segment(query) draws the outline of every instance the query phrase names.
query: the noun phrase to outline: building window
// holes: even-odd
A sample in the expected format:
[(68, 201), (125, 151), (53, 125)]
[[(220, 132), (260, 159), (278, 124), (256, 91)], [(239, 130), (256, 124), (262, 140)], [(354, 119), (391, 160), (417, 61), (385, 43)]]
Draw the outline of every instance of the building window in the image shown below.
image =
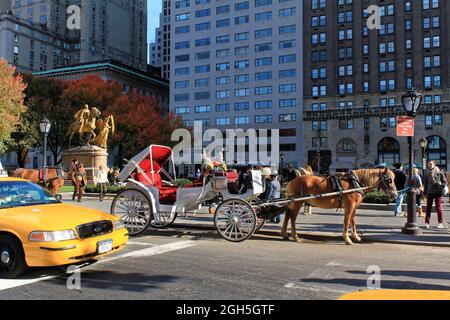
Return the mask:
[(379, 142), (378, 147), (378, 164), (385, 163), (389, 165), (393, 165), (399, 162), (400, 162), (400, 145), (396, 139), (392, 138), (384, 138)]

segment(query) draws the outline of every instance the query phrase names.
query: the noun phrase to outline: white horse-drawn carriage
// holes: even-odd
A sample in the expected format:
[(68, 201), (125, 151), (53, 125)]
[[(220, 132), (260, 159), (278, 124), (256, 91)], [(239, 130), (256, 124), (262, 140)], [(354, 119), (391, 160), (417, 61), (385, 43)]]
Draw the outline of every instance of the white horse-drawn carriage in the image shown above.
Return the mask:
[[(111, 213), (121, 217), (124, 224), (132, 236), (139, 235), (150, 226), (158, 229), (167, 227), (174, 222), (177, 216), (195, 215), (205, 202), (212, 202), (215, 210), (210, 210), (214, 215), (214, 223), (218, 233), (225, 239), (229, 241), (238, 242), (248, 239), (263, 223), (265, 218), (260, 216), (258, 196), (264, 192), (264, 183), (260, 171), (252, 170), (252, 185), (244, 194), (240, 194), (236, 187), (238, 176), (236, 172), (224, 172), (220, 173), (206, 172), (202, 181), (181, 187), (177, 186), (172, 150), (168, 147), (155, 145), (151, 145), (127, 162), (118, 179), (127, 185), (114, 199), (111, 208)], [(172, 165), (172, 175), (165, 169)]]

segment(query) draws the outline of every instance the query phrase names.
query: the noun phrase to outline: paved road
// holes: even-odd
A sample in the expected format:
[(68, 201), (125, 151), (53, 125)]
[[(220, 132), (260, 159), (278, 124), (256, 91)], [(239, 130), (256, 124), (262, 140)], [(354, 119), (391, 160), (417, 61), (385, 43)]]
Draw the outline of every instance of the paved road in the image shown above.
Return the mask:
[(385, 244), (363, 244), (350, 247), (344, 245), (342, 241), (318, 242), (307, 241), (301, 245), (291, 242), (283, 242), (277, 237), (258, 235), (241, 244), (228, 243), (217, 236), (215, 232), (206, 230), (169, 229), (162, 231), (148, 231), (141, 237), (132, 239), (125, 250), (81, 270), (81, 290), (68, 290), (67, 285), (68, 276), (63, 268), (34, 270), (17, 280), (12, 281), (0, 280), (0, 299), (145, 299), (336, 299), (345, 293), (367, 288), (367, 271), (370, 266), (378, 266), (381, 271), (381, 286), (385, 288), (450, 290), (449, 253), (448, 248), (427, 247)]

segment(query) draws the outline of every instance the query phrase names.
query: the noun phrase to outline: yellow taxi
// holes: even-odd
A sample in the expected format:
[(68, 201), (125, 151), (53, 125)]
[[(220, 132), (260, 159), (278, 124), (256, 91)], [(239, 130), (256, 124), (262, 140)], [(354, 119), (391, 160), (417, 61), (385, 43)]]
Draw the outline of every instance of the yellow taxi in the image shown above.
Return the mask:
[(128, 232), (118, 217), (99, 211), (65, 204), (37, 185), (25, 180), (14, 178), (9, 178), (0, 172), (0, 278), (14, 278), (21, 274), (29, 267), (46, 267), (67, 265), (94, 259), (113, 253), (124, 247), (128, 241)]

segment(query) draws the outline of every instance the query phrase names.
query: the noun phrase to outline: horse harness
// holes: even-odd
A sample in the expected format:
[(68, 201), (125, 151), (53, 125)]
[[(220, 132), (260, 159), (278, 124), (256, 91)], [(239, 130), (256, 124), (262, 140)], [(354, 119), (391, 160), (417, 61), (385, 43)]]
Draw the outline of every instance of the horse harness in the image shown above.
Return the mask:
[[(330, 180), (334, 191), (339, 193), (338, 198), (339, 203), (338, 210), (343, 208), (343, 195), (344, 190), (342, 186), (341, 181), (344, 180), (348, 181), (350, 184), (350, 189), (360, 189), (365, 187), (361, 183), (356, 176), (353, 171), (344, 174), (338, 173), (333, 174), (328, 177)], [(363, 196), (365, 195), (365, 191), (360, 190), (355, 192), (359, 193)]]
[[(359, 189), (358, 191), (354, 191), (364, 196), (368, 192), (367, 190), (374, 188), (378, 186), (378, 189), (380, 189), (380, 184), (383, 189), (389, 190), (390, 189), (389, 185), (392, 183), (392, 179), (390, 177), (386, 177), (381, 171), (380, 173), (379, 182), (373, 186), (365, 186), (358, 178), (355, 174), (353, 170), (352, 170), (347, 173), (343, 174), (336, 173), (331, 175), (328, 177), (332, 184), (334, 191), (339, 193), (338, 200), (339, 198), (339, 209), (341, 209), (343, 204), (343, 192), (344, 190), (341, 183), (342, 180), (347, 180), (350, 184), (350, 189)], [(365, 188), (366, 190), (360, 190)]]

